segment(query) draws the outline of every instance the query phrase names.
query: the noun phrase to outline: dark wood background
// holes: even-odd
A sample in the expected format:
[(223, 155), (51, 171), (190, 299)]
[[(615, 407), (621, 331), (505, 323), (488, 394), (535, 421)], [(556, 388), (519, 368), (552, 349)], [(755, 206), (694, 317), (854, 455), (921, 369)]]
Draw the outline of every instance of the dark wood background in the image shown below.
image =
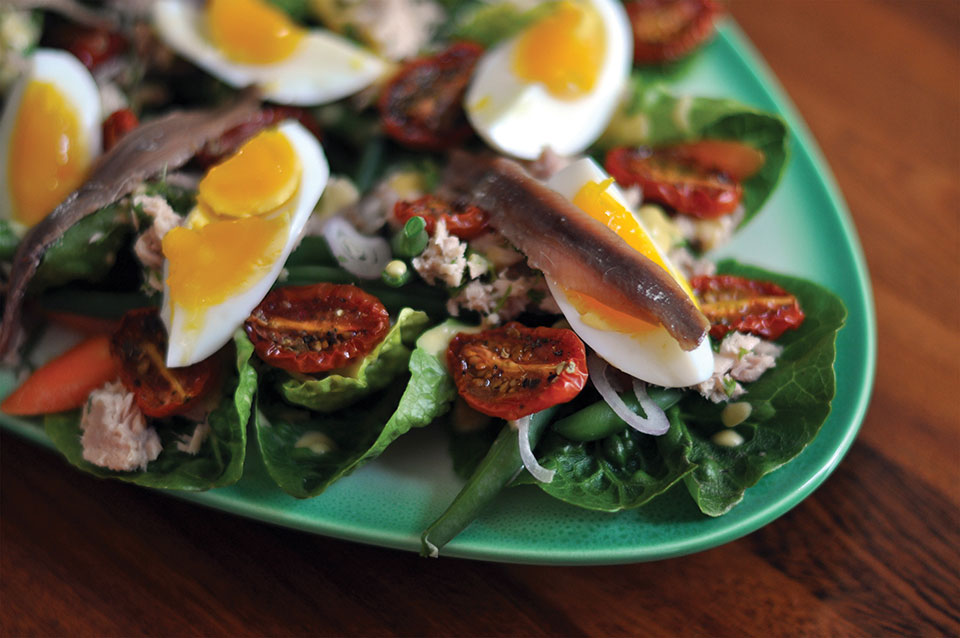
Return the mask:
[(873, 401), (858, 439), (833, 476), (793, 511), (748, 537), (704, 553), (655, 563), (589, 568), (512, 566), (451, 559), (428, 561), (411, 554), (327, 539), (236, 518), (121, 484), (93, 480), (68, 468), (59, 458), (5, 433), (2, 437), (2, 491), (0, 495), (0, 632), (4, 635), (506, 635), (960, 635), (960, 361), (960, 2), (953, 0), (734, 0), (730, 9), (785, 86), (820, 143), (852, 210), (873, 278), (879, 324), (879, 364)]

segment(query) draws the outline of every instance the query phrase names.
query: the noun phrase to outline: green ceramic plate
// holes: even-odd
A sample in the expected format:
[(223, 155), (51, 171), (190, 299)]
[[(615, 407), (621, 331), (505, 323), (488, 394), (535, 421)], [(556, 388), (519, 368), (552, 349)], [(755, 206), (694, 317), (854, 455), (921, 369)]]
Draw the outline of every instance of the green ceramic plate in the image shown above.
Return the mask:
[[(789, 510), (812, 492), (831, 473), (853, 441), (868, 405), (875, 368), (875, 321), (868, 273), (851, 219), (828, 168), (802, 120), (758, 54), (732, 21), (725, 21), (713, 43), (697, 56), (678, 83), (680, 92), (733, 98), (783, 115), (791, 126), (793, 155), (783, 180), (763, 210), (719, 256), (734, 255), (744, 261), (815, 280), (842, 296), (850, 315), (838, 341), (837, 394), (831, 414), (815, 441), (792, 462), (762, 479), (728, 515), (712, 519), (701, 515), (681, 485), (639, 510), (610, 514), (581, 510), (554, 500), (531, 485), (507, 490), (479, 519), (445, 548), (443, 555), (512, 562), (566, 564), (597, 564), (655, 560), (708, 549), (750, 533)], [(268, 478), (254, 450), (242, 480), (233, 487), (202, 493), (174, 493), (179, 497), (247, 517), (329, 536), (414, 551), (419, 550), (419, 534), (453, 498), (461, 484), (452, 473), (443, 437), (427, 430), (403, 436), (380, 458), (316, 498), (301, 502), (282, 493)], [(43, 432), (32, 423), (0, 416), (3, 427), (49, 446)], [(0, 381), (0, 395), (9, 392), (10, 378)]]

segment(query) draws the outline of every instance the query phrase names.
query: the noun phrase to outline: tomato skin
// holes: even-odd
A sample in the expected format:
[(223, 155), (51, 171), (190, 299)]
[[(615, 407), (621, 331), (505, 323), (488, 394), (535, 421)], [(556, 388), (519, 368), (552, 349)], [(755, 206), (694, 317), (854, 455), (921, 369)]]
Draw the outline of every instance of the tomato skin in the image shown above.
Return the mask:
[(0, 409), (9, 415), (28, 416), (55, 413), (82, 407), (91, 392), (117, 377), (118, 368), (110, 352), (110, 339), (105, 334), (91, 337), (35, 370), (32, 375), (0, 404)]
[(102, 127), (103, 143), (103, 149), (105, 152), (114, 147), (125, 134), (133, 130), (139, 125), (139, 121), (136, 115), (130, 110), (124, 108), (113, 112), (103, 123)]
[(402, 225), (415, 216), (422, 217), (426, 223), (425, 229), (428, 234), (433, 235), (437, 220), (443, 219), (449, 233), (463, 239), (469, 240), (477, 237), (488, 230), (488, 213), (480, 208), (471, 204), (459, 206), (429, 194), (414, 201), (398, 201), (394, 208), (394, 214), (398, 222)]
[(572, 330), (541, 327), (529, 328), (517, 322), (511, 322), (501, 327), (474, 333), (458, 333), (451, 341), (447, 351), (447, 362), (461, 397), (474, 409), (490, 416), (513, 420), (571, 400), (582, 390), (588, 377), (585, 346)]
[(774, 283), (748, 279), (732, 275), (719, 275), (713, 276), (702, 275), (693, 278), (690, 283), (701, 304), (701, 310), (711, 323), (710, 336), (718, 340), (731, 331), (745, 332), (771, 340), (777, 340), (787, 329), (797, 329), (804, 320), (805, 316), (796, 297)]
[(703, 167), (704, 169), (723, 173), (734, 180), (742, 182), (756, 174), (762, 167), (765, 162), (765, 156), (763, 152), (751, 146), (737, 141), (706, 139), (694, 142), (671, 145), (671, 153), (680, 160)]
[(463, 97), (476, 62), (484, 49), (475, 43), (458, 42), (437, 55), (420, 58), (406, 63), (381, 92), (378, 104), (385, 133), (398, 142), (413, 149), (438, 151), (458, 146), (472, 134), (472, 129), (467, 121), (462, 107)]
[(93, 71), (105, 62), (125, 52), (129, 47), (129, 42), (124, 36), (101, 27), (87, 26), (74, 23), (62, 23), (54, 26), (45, 37), (45, 41), (49, 38), (49, 45), (66, 50), (75, 56), (88, 70)]
[(341, 368), (366, 355), (386, 336), (390, 326), (388, 311), (377, 298), (355, 286), (346, 284), (319, 283), (314, 285), (285, 287), (272, 290), (254, 310), (245, 322), (245, 330), (260, 358), (271, 365), (288, 371), (309, 374), (323, 372)]
[(206, 167), (212, 166), (232, 154), (246, 141), (262, 130), (288, 119), (297, 120), (319, 140), (323, 139), (320, 124), (309, 111), (299, 107), (270, 105), (262, 108), (248, 120), (224, 132), (220, 137), (210, 141), (195, 155), (195, 159), (201, 166)]
[(637, 185), (642, 188), (644, 199), (664, 204), (681, 213), (702, 219), (714, 219), (733, 212), (742, 200), (743, 191), (741, 184), (721, 172), (704, 168), (692, 161), (677, 154), (669, 147), (653, 149), (645, 147), (634, 148), (619, 147), (609, 150), (605, 160), (605, 169), (623, 186)]
[(160, 418), (185, 413), (217, 385), (219, 374), (219, 358), (215, 355), (190, 366), (179, 368), (166, 368), (165, 361), (167, 342), (166, 330), (155, 308), (143, 308), (129, 311), (122, 317), (119, 328), (111, 337), (111, 353), (118, 366), (120, 379), (126, 389), (135, 395), (136, 402), (145, 415)]
[(646, 64), (655, 64), (674, 61), (684, 57), (704, 43), (712, 35), (714, 19), (722, 9), (715, 0), (633, 0), (624, 4), (634, 35), (634, 63), (639, 65)]

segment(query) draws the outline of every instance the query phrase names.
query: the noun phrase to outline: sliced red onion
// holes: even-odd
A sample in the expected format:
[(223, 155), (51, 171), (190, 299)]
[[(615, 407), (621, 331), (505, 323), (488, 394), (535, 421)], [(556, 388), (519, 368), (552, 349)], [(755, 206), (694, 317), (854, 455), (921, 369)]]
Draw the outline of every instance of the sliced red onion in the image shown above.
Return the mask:
[(361, 235), (344, 217), (335, 216), (330, 219), (323, 225), (322, 233), (339, 264), (350, 273), (362, 279), (378, 279), (392, 256), (388, 241), (384, 238)]
[[(595, 387), (603, 399), (628, 426), (642, 433), (657, 436), (665, 434), (669, 429), (669, 424), (663, 411), (651, 401), (644, 390), (641, 386), (642, 399), (637, 395), (641, 405), (648, 416), (644, 418), (632, 411), (620, 397), (609, 381), (606, 374), (609, 367), (608, 363), (591, 351), (587, 359), (589, 376)], [(636, 382), (633, 390), (637, 393)], [(652, 404), (653, 408), (647, 406)]]
[(551, 483), (556, 471), (545, 468), (539, 464), (531, 448), (529, 438), (529, 427), (531, 419), (530, 415), (521, 418), (511, 422), (511, 426), (518, 430), (520, 455), (524, 466), (535, 479), (543, 483)]
[(642, 381), (638, 379), (633, 379), (633, 388), (634, 394), (643, 410), (647, 416), (647, 421), (646, 432), (653, 435), (658, 436), (667, 433), (670, 428), (670, 423), (663, 409), (652, 400), (648, 395), (646, 391), (646, 384)]

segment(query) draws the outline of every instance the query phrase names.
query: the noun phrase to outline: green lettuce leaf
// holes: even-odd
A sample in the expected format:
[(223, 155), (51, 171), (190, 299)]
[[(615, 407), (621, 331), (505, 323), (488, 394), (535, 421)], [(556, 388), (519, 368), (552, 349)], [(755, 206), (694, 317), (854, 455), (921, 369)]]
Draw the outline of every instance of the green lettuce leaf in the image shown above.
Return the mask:
[(163, 445), (163, 452), (141, 472), (119, 472), (96, 466), (84, 460), (82, 456), (80, 421), (80, 410), (48, 416), (44, 422), (46, 434), (72, 465), (101, 478), (114, 478), (152, 488), (196, 491), (233, 484), (242, 476), (246, 447), (246, 426), (249, 421), (254, 394), (257, 388), (257, 375), (250, 362), (253, 347), (241, 330), (233, 336), (236, 347), (235, 372), (225, 386), (234, 390), (226, 394), (207, 419), (212, 430), (195, 456), (177, 449), (176, 443), (183, 437), (192, 434), (195, 424), (176, 418), (163, 421), (155, 426)]
[(125, 203), (115, 203), (101, 209), (79, 221), (66, 231), (47, 251), (30, 285), (31, 291), (38, 292), (76, 280), (95, 281), (102, 279), (110, 270), (115, 262), (118, 251), (125, 247), (134, 231), (129, 208)]
[(289, 402), (322, 413), (334, 412), (384, 388), (406, 369), (411, 355), (411, 349), (405, 344), (412, 344), (430, 321), (426, 313), (405, 308), (400, 311), (396, 321), (383, 340), (351, 370), (318, 378), (280, 373), (282, 380), (278, 384), (278, 392)]
[(760, 478), (794, 458), (814, 439), (828, 415), (836, 387), (833, 366), (836, 354), (836, 337), (845, 320), (846, 310), (838, 297), (821, 286), (795, 277), (780, 275), (732, 261), (719, 263), (719, 272), (774, 282), (798, 297), (807, 318), (798, 330), (787, 332), (776, 342), (785, 347), (775, 366), (755, 382), (744, 386), (748, 393), (738, 400), (752, 404), (751, 416), (735, 429), (746, 441), (737, 447), (722, 447), (711, 442), (710, 437), (723, 428), (719, 417), (723, 407), (691, 394), (678, 405), (671, 432), (656, 441), (663, 455), (679, 455), (697, 468), (683, 478), (687, 487), (703, 513), (713, 516), (724, 514), (742, 500), (745, 489), (757, 483)]
[(659, 450), (655, 437), (640, 434), (629, 427), (620, 432), (597, 441), (583, 443), (571, 441), (552, 431), (547, 434), (536, 450), (540, 464), (556, 472), (551, 483), (540, 483), (524, 472), (516, 483), (535, 484), (546, 493), (565, 502), (588, 509), (612, 512), (639, 507), (665, 491), (692, 471), (695, 466), (678, 451), (668, 450), (666, 454)]
[(412, 428), (426, 426), (449, 409), (456, 395), (456, 389), (443, 361), (443, 353), (435, 350), (430, 342), (432, 329), (420, 337), (409, 359), (409, 382), (404, 379), (397, 380), (384, 390), (365, 401), (328, 415), (318, 415), (286, 405), (274, 397), (261, 397), (255, 420), (257, 438), (265, 465), (270, 475), (284, 491), (298, 498), (306, 498), (319, 494), (336, 481), (382, 453), (391, 442)]
[(503, 40), (508, 39), (554, 10), (557, 2), (544, 2), (532, 8), (524, 8), (509, 2), (499, 2), (490, 4), (470, 2), (456, 14), (449, 35), (451, 40), (465, 40), (477, 43), (486, 48), (490, 48)]
[(676, 96), (658, 84), (647, 85), (637, 76), (632, 79), (630, 95), (597, 144), (597, 148), (603, 150), (616, 146), (660, 145), (705, 139), (736, 140), (762, 151), (766, 161), (758, 173), (743, 183), (744, 192), (743, 203), (746, 214), (741, 226), (754, 216), (773, 191), (783, 172), (788, 156), (788, 129), (783, 119), (778, 116), (760, 111), (733, 100), (701, 97)]

